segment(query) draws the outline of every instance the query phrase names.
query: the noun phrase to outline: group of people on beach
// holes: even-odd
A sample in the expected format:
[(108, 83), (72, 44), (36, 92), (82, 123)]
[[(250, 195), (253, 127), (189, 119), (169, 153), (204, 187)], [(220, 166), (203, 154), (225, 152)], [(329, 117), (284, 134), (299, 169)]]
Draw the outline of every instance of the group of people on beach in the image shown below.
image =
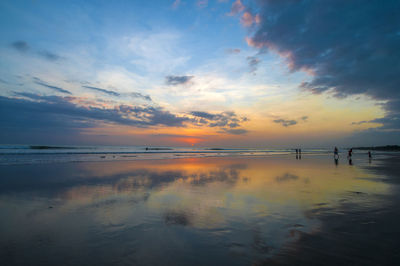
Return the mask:
[[(334, 160), (336, 165), (338, 165), (339, 159), (339, 151), (337, 147), (335, 147), (334, 150)], [(348, 152), (347, 158), (350, 166), (351, 165), (353, 164), (352, 158), (353, 154), (353, 150), (351, 147), (348, 151)], [(296, 159), (301, 159), (301, 149), (295, 149), (296, 155)], [(369, 162), (371, 162), (372, 156), (371, 151), (368, 151), (367, 155), (368, 153)]]
[[(350, 165), (354, 164), (352, 162), (353, 149), (351, 147), (348, 151), (347, 159), (348, 159)], [(337, 147), (335, 147), (334, 150), (334, 157), (335, 163), (337, 166), (339, 157), (339, 152)], [(368, 151), (368, 155), (370, 162), (372, 158), (372, 156), (371, 151)]]
[(296, 153), (296, 159), (301, 159), (301, 149), (295, 149)]

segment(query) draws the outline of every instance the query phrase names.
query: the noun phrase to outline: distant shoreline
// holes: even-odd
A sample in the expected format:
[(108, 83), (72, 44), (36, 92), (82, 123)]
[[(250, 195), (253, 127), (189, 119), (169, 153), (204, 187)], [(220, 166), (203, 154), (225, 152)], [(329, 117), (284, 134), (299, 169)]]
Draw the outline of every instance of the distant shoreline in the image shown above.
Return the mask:
[(364, 147), (353, 147), (353, 149), (358, 150), (367, 150), (384, 151), (400, 151), (400, 146), (396, 145), (385, 145), (387, 146), (382, 146)]

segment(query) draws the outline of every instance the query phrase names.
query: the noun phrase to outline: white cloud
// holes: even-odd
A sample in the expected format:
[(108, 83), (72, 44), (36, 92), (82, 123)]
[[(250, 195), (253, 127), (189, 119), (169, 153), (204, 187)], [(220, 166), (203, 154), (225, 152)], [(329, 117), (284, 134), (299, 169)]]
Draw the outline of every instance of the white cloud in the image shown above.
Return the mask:
[(145, 68), (148, 72), (167, 73), (180, 66), (183, 66), (191, 58), (185, 52), (184, 50), (180, 45), (181, 34), (171, 32), (150, 33), (137, 34), (134, 36), (126, 38), (128, 51), (133, 58), (129, 61), (137, 66)]

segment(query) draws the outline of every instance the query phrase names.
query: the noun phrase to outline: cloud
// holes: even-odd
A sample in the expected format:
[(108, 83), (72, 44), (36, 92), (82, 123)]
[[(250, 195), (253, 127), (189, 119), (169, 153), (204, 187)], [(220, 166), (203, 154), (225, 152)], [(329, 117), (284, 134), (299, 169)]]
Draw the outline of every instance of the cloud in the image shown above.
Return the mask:
[(191, 115), (198, 117), (209, 119), (209, 120), (213, 120), (214, 119), (216, 115), (206, 112), (196, 111), (194, 111), (190, 113), (193, 114)]
[(12, 43), (11, 46), (15, 49), (20, 52), (27, 52), (30, 48), (27, 42), (23, 41), (16, 41)]
[(183, 127), (189, 124), (196, 126), (217, 127), (225, 133), (238, 135), (247, 133), (248, 131), (240, 127), (243, 122), (248, 119), (238, 117), (234, 112), (226, 112), (211, 114), (204, 112), (194, 112), (190, 115), (186, 114), (181, 115), (172, 113), (160, 107), (149, 106), (145, 105), (132, 105), (122, 104), (109, 107), (105, 107), (83, 98), (71, 96), (46, 96), (24, 92), (15, 92), (13, 97), (8, 97), (0, 96), (0, 131), (11, 136), (16, 132), (20, 135), (31, 132), (35, 132), (36, 136), (40, 136), (39, 132), (43, 132), (46, 134), (60, 134), (60, 136), (67, 134), (78, 134), (88, 128), (102, 127), (108, 124), (130, 126), (142, 128), (147, 128), (155, 126), (176, 127)]
[(309, 117), (307, 116), (302, 116), (304, 117), (299, 118), (304, 121), (304, 122), (308, 120)]
[(62, 88), (56, 86), (50, 85), (47, 84), (38, 78), (36, 77), (33, 78), (35, 83), (44, 87), (49, 88), (55, 91), (67, 94), (72, 94), (71, 92)]
[(190, 82), (190, 80), (195, 76), (175, 76), (169, 75), (171, 76), (166, 76), (166, 81), (165, 81), (167, 85), (173, 86), (186, 84)]
[(121, 40), (120, 47), (129, 62), (145, 71), (161, 73), (171, 73), (176, 68), (185, 65), (190, 58), (189, 54), (186, 51), (181, 42), (183, 38), (182, 34), (177, 31), (171, 31), (165, 29), (161, 32), (147, 31), (140, 33), (136, 33), (129, 37), (125, 37)]
[(241, 24), (245, 27), (250, 27), (254, 24), (259, 24), (260, 22), (260, 16), (258, 14), (254, 16), (248, 11), (247, 11), (245, 12), (244, 12), (240, 20)]
[(250, 72), (253, 73), (256, 71), (258, 66), (261, 61), (261, 60), (256, 57), (252, 56), (248, 56), (247, 59), (250, 69)]
[(152, 101), (151, 97), (149, 95), (145, 95), (139, 92), (124, 93), (122, 94), (115, 91), (103, 89), (101, 88), (91, 86), (83, 85), (82, 87), (96, 91), (104, 93), (109, 95), (118, 97), (123, 96), (129, 96), (135, 98), (140, 98), (147, 101)]
[(231, 48), (227, 49), (226, 48), (226, 53), (231, 54), (238, 54), (242, 51), (240, 49), (236, 48), (233, 49)]
[[(15, 94), (24, 98), (16, 98), (0, 97), (0, 101), (4, 118), (3, 127), (14, 123), (18, 123), (22, 125), (32, 123), (32, 125), (39, 123), (43, 123), (51, 126), (55, 120), (59, 123), (65, 122), (65, 125), (74, 124), (97, 125), (101, 122), (140, 127), (148, 127), (158, 125), (177, 127), (184, 126), (184, 122), (191, 121), (186, 117), (181, 117), (164, 110), (160, 107), (118, 105), (111, 108), (102, 108), (90, 106), (82, 106), (75, 103), (80, 99), (76, 97), (44, 96), (28, 93), (17, 93)], [(12, 113), (14, 116), (7, 116), (6, 113)]]
[(398, 126), (398, 123), (393, 123), (393, 117), (400, 117), (400, 77), (398, 73), (400, 66), (400, 33), (399, 29), (400, 19), (396, 11), (400, 9), (400, 2), (395, 0), (381, 1), (376, 0), (368, 1), (357, 0), (351, 1), (339, 1), (333, 0), (319, 1), (315, 0), (305, 1), (297, 1), (285, 0), (277, 1), (258, 1), (260, 13), (260, 24), (254, 35), (247, 39), (248, 44), (263, 50), (267, 49), (275, 52), (285, 57), (291, 71), (306, 70), (313, 74), (312, 81), (302, 83), (301, 88), (317, 93), (332, 91), (336, 97), (342, 98), (353, 94), (366, 94), (377, 100), (386, 100), (385, 108), (388, 119), (383, 122), (387, 125)]
[(245, 9), (245, 7), (241, 2), (240, 0), (236, 0), (232, 5), (231, 9), (231, 13), (230, 11), (229, 15), (235, 15), (241, 12)]
[(197, 122), (198, 125), (205, 125), (209, 127), (219, 127), (223, 130), (222, 132), (236, 135), (243, 134), (247, 133), (249, 131), (237, 127), (242, 127), (242, 123), (248, 121), (247, 117), (238, 118), (234, 112), (230, 112), (212, 113), (200, 111), (193, 111), (190, 113), (194, 118), (194, 122)]
[(357, 125), (365, 123), (378, 123), (383, 124), (382, 126), (377, 129), (380, 130), (378, 129), (385, 130), (390, 130), (399, 131), (400, 133), (400, 118), (398, 114), (389, 114), (382, 118), (379, 118), (367, 121), (353, 122), (352, 125)]
[(82, 87), (96, 91), (97, 91), (113, 96), (120, 96), (120, 93), (114, 92), (116, 91), (106, 90), (101, 88), (89, 86), (84, 85), (86, 86), (82, 86)]
[(151, 97), (148, 95), (144, 95), (138, 92), (131, 92), (133, 93), (129, 93), (129, 95), (135, 98), (141, 98), (147, 101), (152, 101)]
[[(56, 54), (46, 50), (41, 50), (43, 51), (37, 52), (37, 55), (41, 56), (43, 58), (49, 61), (56, 61), (62, 59), (62, 57)], [(16, 41), (12, 43), (11, 46), (18, 51), (24, 53), (28, 52), (31, 49), (29, 45), (26, 41)]]
[(62, 57), (58, 55), (48, 51), (42, 51), (38, 53), (40, 54), (38, 55), (40, 55), (44, 58), (50, 61), (56, 61), (62, 59)]
[(362, 120), (364, 121), (352, 122), (351, 125), (360, 125), (365, 123), (369, 123), (369, 121), (368, 121)]
[(292, 126), (297, 124), (297, 121), (295, 120), (287, 120), (281, 119), (277, 119), (272, 121), (275, 123), (282, 124), (282, 126), (287, 127)]

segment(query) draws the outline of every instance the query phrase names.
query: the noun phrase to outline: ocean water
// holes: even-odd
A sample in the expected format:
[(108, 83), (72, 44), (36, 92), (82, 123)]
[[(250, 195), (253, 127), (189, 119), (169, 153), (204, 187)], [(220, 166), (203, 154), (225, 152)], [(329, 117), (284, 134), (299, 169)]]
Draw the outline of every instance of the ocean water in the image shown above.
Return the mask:
[[(45, 145), (0, 145), (0, 165), (17, 164), (28, 164), (43, 163), (66, 162), (101, 161), (129, 161), (134, 160), (157, 159), (192, 158), (235, 156), (270, 156), (295, 154), (295, 149), (277, 149), (261, 148), (257, 149), (251, 148), (216, 148), (194, 147), (157, 147), (135, 146), (67, 146)], [(331, 150), (323, 149), (302, 149), (302, 155), (316, 155), (333, 153)], [(346, 156), (346, 150), (342, 149), (342, 155)]]
[[(336, 164), (331, 154), (318, 152), (305, 153), (300, 160), (291, 152), (242, 157), (239, 151), (232, 156), (198, 157), (171, 159), (71, 161), (56, 162), (0, 164), (0, 265), (372, 265), (398, 265), (399, 229), (400, 218), (398, 185), (388, 181), (387, 175), (373, 170), (382, 167), (382, 159), (375, 158), (371, 161), (362, 153), (355, 155), (351, 166), (343, 155)], [(57, 151), (27, 151), (23, 156), (53, 156), (46, 153), (64, 154)], [(116, 153), (102, 150), (100, 154), (108, 156), (141, 153), (132, 150)]]

